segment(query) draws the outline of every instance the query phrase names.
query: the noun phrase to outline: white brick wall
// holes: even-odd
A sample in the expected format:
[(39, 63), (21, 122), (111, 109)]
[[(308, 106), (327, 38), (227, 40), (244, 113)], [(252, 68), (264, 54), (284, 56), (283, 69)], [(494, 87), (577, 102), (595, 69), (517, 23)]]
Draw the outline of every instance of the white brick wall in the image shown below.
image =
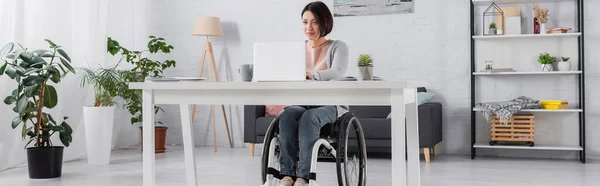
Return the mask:
[[(450, 154), (470, 154), (470, 77), (469, 2), (464, 0), (431, 1), (427, 0), (416, 0), (416, 12), (412, 14), (335, 18), (334, 30), (329, 38), (343, 40), (349, 45), (352, 64), (359, 53), (370, 53), (375, 60), (375, 74), (389, 80), (422, 79), (429, 81), (428, 89), (439, 94), (434, 100), (444, 104), (444, 140), (440, 146), (440, 152)], [(170, 70), (166, 74), (184, 76), (197, 76), (204, 38), (191, 36), (191, 32), (195, 17), (208, 15), (221, 17), (224, 27), (225, 37), (212, 39), (219, 72), (222, 78), (231, 81), (240, 81), (237, 70), (240, 65), (252, 62), (252, 43), (262, 41), (288, 41), (304, 39), (300, 17), (301, 10), (308, 0), (295, 1), (273, 0), (183, 1), (171, 1), (157, 0), (150, 7), (154, 19), (151, 24), (151, 33), (164, 37), (175, 46), (174, 54), (169, 57), (178, 61), (178, 68)], [(600, 145), (592, 130), (599, 130), (594, 123), (600, 122), (600, 98), (592, 93), (600, 90), (600, 83), (595, 82), (600, 76), (599, 64), (600, 54), (593, 53), (599, 49), (597, 34), (592, 32), (600, 27), (600, 23), (594, 10), (600, 7), (600, 2), (587, 1), (586, 7), (587, 55), (586, 61), (587, 75), (588, 152), (593, 155), (600, 155)], [(196, 145), (212, 146), (212, 124), (210, 123), (209, 106), (201, 106), (197, 111), (197, 118), (194, 122), (196, 127)], [(167, 140), (169, 144), (181, 144), (181, 130), (179, 126), (179, 112), (177, 107), (165, 106), (166, 113), (156, 117), (170, 126)], [(236, 147), (243, 147), (243, 106), (228, 106), (231, 128)], [(220, 110), (217, 115), (218, 146), (222, 148), (229, 146)], [(356, 75), (356, 67), (351, 65), (347, 75)], [(507, 151), (493, 151), (487, 154), (507, 155)], [(535, 87), (535, 80), (526, 80), (525, 84)], [(553, 154), (554, 157), (563, 157), (563, 154)], [(333, 1), (329, 0), (325, 3), (331, 6)], [(499, 82), (502, 86), (510, 82)], [(560, 94), (568, 92), (561, 89)], [(515, 151), (514, 155), (522, 155)]]

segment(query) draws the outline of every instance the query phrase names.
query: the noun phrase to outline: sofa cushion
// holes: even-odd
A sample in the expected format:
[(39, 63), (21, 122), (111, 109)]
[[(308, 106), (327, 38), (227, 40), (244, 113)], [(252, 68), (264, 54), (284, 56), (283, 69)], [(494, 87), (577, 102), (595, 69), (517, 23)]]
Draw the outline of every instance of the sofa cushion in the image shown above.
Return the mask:
[(271, 123), (275, 118), (273, 117), (260, 117), (256, 119), (256, 135), (266, 135), (268, 128)]
[(392, 107), (388, 106), (349, 106), (349, 111), (353, 113), (355, 117), (362, 118), (381, 118), (385, 119), (390, 112)]

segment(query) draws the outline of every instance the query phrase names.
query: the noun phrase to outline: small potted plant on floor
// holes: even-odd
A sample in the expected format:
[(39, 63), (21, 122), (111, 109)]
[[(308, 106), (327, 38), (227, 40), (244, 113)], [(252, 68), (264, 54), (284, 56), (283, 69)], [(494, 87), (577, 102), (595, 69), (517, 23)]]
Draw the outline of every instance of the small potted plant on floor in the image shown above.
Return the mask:
[(360, 54), (358, 60), (358, 65), (360, 77), (359, 80), (372, 80), (373, 78), (373, 60), (370, 55), (366, 54)]
[(496, 25), (495, 23), (491, 23), (489, 27), (489, 35), (495, 35), (497, 34), (497, 30)]
[(119, 94), (119, 88), (124, 82), (121, 75), (121, 71), (117, 69), (118, 64), (113, 67), (93, 69), (89, 68), (83, 68), (78, 79), (82, 87), (88, 85), (92, 85), (94, 92), (94, 102), (92, 106), (83, 106), (83, 112), (86, 138), (87, 158), (88, 164), (95, 165), (102, 165), (109, 164), (113, 143), (113, 133), (116, 99)]
[[(55, 120), (51, 114), (47, 113), (45, 109), (51, 109), (58, 105), (58, 98), (57, 89), (51, 84), (58, 84), (69, 73), (76, 73), (70, 64), (71, 60), (65, 51), (59, 46), (47, 39), (45, 40), (49, 45), (49, 49), (41, 49), (31, 50), (20, 45), (17, 46), (13, 43), (9, 43), (0, 50), (0, 57), (4, 64), (0, 66), (0, 75), (6, 75), (17, 82), (17, 87), (9, 96), (4, 99), (5, 105), (14, 105), (13, 110), (17, 115), (11, 122), (12, 128), (20, 130), (22, 135), (22, 139), (28, 141), (26, 145), (28, 165), (29, 173), (29, 177), (34, 179), (53, 178), (60, 177), (62, 173), (63, 146), (59, 146), (51, 141), (51, 137), (55, 134), (58, 134), (60, 140), (65, 147), (68, 147), (72, 141), (72, 129), (66, 121), (68, 117), (64, 116), (62, 121)], [(33, 147), (27, 147), (27, 146), (33, 143)]]
[[(174, 60), (167, 60), (163, 62), (149, 59), (145, 53), (154, 54), (160, 53), (169, 54), (174, 47), (166, 43), (164, 38), (158, 38), (154, 36), (149, 36), (150, 40), (147, 45), (149, 50), (142, 50), (136, 51), (127, 49), (120, 45), (118, 41), (108, 38), (107, 47), (108, 52), (113, 56), (120, 53), (122, 57), (121, 59), (134, 66), (131, 70), (122, 72), (123, 82), (119, 91), (119, 97), (122, 97), (126, 102), (124, 106), (127, 108), (132, 115), (131, 124), (142, 123), (142, 90), (129, 90), (127, 83), (132, 82), (144, 82), (147, 78), (152, 77), (152, 78), (161, 77), (166, 69), (171, 67), (175, 67), (176, 63)], [(155, 152), (160, 153), (165, 152), (166, 131), (169, 128), (165, 126), (155, 126)], [(155, 114), (159, 111), (163, 110), (159, 107), (155, 107)], [(156, 124), (163, 125), (163, 123), (157, 120)], [(142, 125), (139, 130), (143, 131)]]
[(569, 60), (571, 58), (567, 57), (562, 57), (562, 61), (557, 64), (559, 71), (570, 71), (571, 67), (571, 64)]
[(538, 60), (541, 64), (541, 68), (543, 72), (552, 71), (554, 71), (553, 64), (557, 60), (556, 57), (551, 56), (547, 53), (543, 53), (539, 55)]

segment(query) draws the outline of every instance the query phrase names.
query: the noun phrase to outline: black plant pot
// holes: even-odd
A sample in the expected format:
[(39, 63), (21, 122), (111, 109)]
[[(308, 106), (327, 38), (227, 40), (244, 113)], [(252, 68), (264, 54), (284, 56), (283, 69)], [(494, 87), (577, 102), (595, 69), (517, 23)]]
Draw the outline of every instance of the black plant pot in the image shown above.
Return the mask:
[(55, 146), (51, 147), (39, 148), (33, 147), (27, 148), (28, 167), (29, 171), (29, 177), (32, 179), (37, 179), (56, 178), (61, 176), (62, 171), (62, 167), (63, 153), (64, 147)]

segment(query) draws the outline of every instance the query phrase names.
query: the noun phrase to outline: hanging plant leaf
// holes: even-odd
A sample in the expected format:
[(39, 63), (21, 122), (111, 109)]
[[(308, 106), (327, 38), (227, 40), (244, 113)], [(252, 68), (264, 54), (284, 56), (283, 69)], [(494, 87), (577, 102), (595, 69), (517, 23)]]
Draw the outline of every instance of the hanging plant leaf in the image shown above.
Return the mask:
[(23, 124), (22, 129), (22, 139), (24, 140), (25, 139), (27, 130), (26, 131), (27, 128), (25, 124)]
[(47, 85), (45, 89), (44, 96), (44, 106), (51, 109), (52, 108), (53, 108), (57, 105), (58, 99), (56, 90), (53, 86)]
[(72, 128), (64, 121), (63, 121), (60, 126), (63, 128), (64, 128), (64, 133), (69, 136), (71, 136), (73, 131), (72, 132)]
[(14, 130), (22, 121), (20, 117), (15, 117), (12, 122), (11, 125)]

